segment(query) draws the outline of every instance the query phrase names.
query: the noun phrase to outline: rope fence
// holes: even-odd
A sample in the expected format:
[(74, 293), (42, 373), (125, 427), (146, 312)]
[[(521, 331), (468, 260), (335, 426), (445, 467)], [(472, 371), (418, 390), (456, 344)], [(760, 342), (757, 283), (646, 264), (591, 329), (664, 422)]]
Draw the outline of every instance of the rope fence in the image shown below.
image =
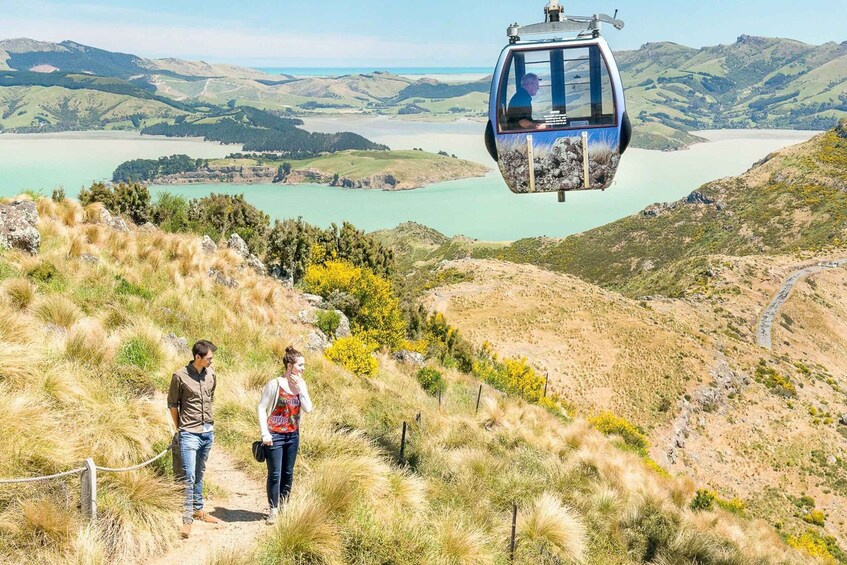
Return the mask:
[(59, 478), (65, 476), (81, 473), (85, 471), (85, 466), (80, 468), (74, 469), (67, 471), (45, 476), (11, 479), (0, 479), (0, 484), (9, 484), (35, 482)]
[[(81, 502), (81, 507), (84, 517), (89, 521), (95, 520), (97, 516), (97, 471), (118, 473), (137, 470), (150, 465), (164, 456), (173, 449), (173, 442), (169, 446), (153, 457), (138, 464), (127, 467), (115, 468), (96, 465), (91, 457), (84, 460), (82, 467), (49, 475), (33, 477), (8, 479), (0, 479), (0, 484), (15, 484), (36, 482), (55, 479), (76, 474), (80, 474)], [(173, 426), (169, 426), (172, 432), (174, 432)]]

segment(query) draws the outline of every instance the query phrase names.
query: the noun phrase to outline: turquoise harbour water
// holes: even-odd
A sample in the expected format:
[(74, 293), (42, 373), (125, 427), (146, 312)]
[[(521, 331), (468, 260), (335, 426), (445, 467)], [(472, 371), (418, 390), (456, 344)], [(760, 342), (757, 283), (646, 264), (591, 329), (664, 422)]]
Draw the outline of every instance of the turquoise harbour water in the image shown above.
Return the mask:
[[(434, 228), (449, 236), (460, 234), (483, 240), (502, 241), (534, 236), (560, 237), (596, 227), (636, 212), (653, 203), (679, 199), (709, 180), (739, 174), (773, 150), (805, 140), (815, 132), (769, 131), (705, 132), (712, 141), (682, 151), (669, 153), (631, 149), (624, 155), (614, 184), (605, 191), (568, 192), (566, 204), (557, 203), (555, 194), (512, 195), (484, 150), (481, 124), (465, 120), (447, 123), (412, 122), (382, 118), (314, 118), (306, 121), (306, 128), (315, 131), (351, 130), (396, 149), (422, 148), (434, 152), (442, 150), (489, 165), (493, 171), (485, 177), (445, 182), (414, 190), (394, 192), (341, 189), (318, 185), (175, 185), (152, 188), (156, 191), (165, 190), (192, 198), (217, 193), (244, 193), (249, 201), (277, 219), (302, 216), (306, 221), (322, 226), (347, 220), (366, 231), (394, 227), (405, 221), (415, 221)], [(240, 148), (193, 140), (158, 138), (129, 133), (86, 132), (74, 134), (0, 135), (0, 196), (10, 196), (32, 188), (49, 195), (55, 186), (64, 186), (69, 197), (77, 194), (81, 186), (110, 178), (112, 171), (124, 160), (184, 153), (196, 158), (222, 157)]]

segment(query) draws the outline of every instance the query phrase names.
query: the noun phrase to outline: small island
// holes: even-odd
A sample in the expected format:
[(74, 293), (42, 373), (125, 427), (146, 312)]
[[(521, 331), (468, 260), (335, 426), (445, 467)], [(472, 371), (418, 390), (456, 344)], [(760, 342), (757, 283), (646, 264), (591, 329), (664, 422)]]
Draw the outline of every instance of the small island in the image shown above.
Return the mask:
[(158, 159), (140, 159), (124, 162), (113, 173), (113, 182), (144, 182), (163, 185), (222, 183), (243, 184), (322, 184), (344, 188), (356, 188), (390, 190), (406, 190), (444, 181), (483, 176), (489, 171), (484, 165), (459, 158), (442, 151), (437, 154), (415, 150), (348, 150), (299, 159), (291, 159), (273, 153), (253, 154), (234, 153), (223, 159), (193, 159), (186, 155), (175, 155)]

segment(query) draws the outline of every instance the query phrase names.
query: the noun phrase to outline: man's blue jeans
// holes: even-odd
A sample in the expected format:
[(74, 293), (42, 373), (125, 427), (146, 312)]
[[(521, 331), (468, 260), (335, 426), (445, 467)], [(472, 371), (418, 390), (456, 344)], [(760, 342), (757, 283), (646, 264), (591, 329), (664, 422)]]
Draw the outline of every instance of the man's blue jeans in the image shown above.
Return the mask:
[(203, 478), (205, 470), (206, 461), (214, 440), (214, 432), (196, 433), (179, 431), (179, 442), (185, 485), (185, 494), (183, 523), (193, 523), (193, 513), (203, 509)]

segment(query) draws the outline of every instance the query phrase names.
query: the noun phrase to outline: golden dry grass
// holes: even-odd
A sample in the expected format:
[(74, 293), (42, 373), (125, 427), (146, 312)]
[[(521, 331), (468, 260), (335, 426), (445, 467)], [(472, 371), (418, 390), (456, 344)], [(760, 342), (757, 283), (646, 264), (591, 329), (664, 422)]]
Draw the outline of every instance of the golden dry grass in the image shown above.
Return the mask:
[(32, 302), (36, 294), (36, 287), (29, 280), (20, 278), (10, 279), (5, 280), (2, 286), (3, 291), (8, 298), (11, 305), (19, 309), (27, 308)]
[(36, 317), (44, 323), (66, 329), (70, 328), (74, 323), (82, 317), (82, 313), (79, 307), (67, 298), (60, 295), (52, 294), (41, 298), (32, 306)]
[(586, 549), (586, 530), (585, 526), (572, 509), (562, 504), (553, 494), (545, 493), (528, 508), (519, 512), (517, 530), (520, 543), (532, 546), (533, 550), (541, 551), (545, 550), (565, 560), (578, 562), (584, 560)]

